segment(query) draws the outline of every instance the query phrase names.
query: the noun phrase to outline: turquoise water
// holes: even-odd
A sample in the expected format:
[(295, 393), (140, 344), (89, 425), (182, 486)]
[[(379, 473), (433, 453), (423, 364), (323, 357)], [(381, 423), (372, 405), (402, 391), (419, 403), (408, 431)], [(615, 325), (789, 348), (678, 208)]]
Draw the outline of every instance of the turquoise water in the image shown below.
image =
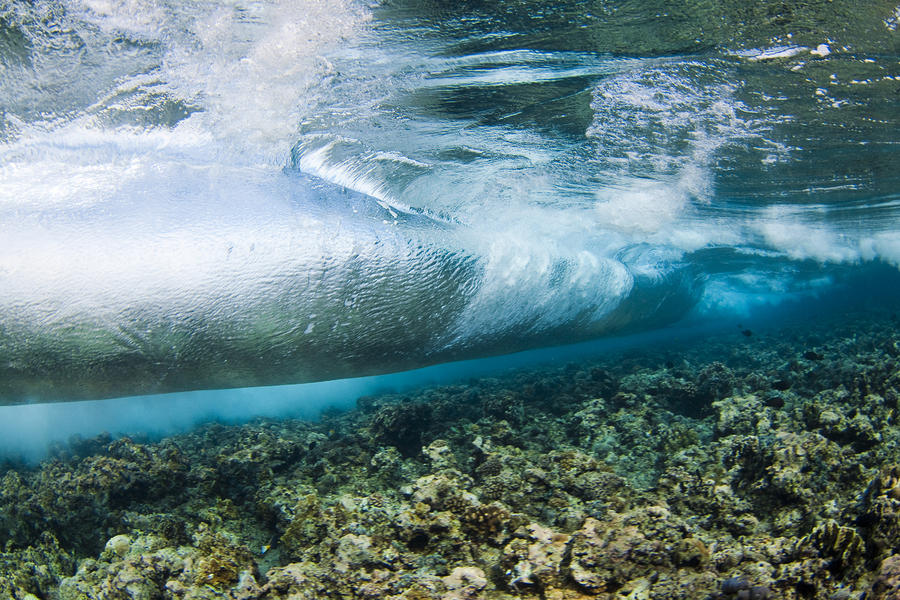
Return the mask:
[[(733, 326), (760, 308), (854, 293), (896, 301), (896, 288), (886, 284), (900, 263), (900, 122), (900, 8), (889, 2), (728, 3), (564, 2), (196, 2), (71, 0), (63, 2), (5, 2), (0, 12), (0, 404), (28, 404), (6, 422), (86, 422), (115, 430), (112, 403), (35, 408), (44, 403), (235, 388), (242, 391), (118, 402), (133, 409), (130, 423), (203, 405), (172, 427), (212, 416), (243, 418), (246, 406), (281, 405), (281, 389), (246, 388), (374, 375), (670, 327)], [(298, 412), (331, 403), (349, 405), (360, 390), (347, 383), (314, 402), (287, 392), (285, 404)]]

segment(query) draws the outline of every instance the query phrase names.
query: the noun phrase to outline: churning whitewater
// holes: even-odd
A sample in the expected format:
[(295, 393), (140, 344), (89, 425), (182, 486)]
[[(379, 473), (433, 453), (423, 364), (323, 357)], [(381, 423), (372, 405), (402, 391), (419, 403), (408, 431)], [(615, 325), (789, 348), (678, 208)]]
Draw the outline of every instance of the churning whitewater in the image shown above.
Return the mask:
[(0, 15), (0, 404), (87, 399), (187, 390), (279, 384), (390, 372), (448, 361), (573, 342), (672, 322), (692, 309), (726, 306), (733, 293), (761, 297), (829, 288), (854, 264), (900, 263), (898, 123), (898, 8), (887, 2), (835, 3), (808, 15), (803, 7), (777, 21), (737, 3), (685, 5), (678, 16), (636, 18), (629, 3), (598, 5), (597, 15), (575, 6), (508, 1), (500, 9), (398, 2), (370, 5), (347, 1), (167, 2), (163, 0), (4, 2)]

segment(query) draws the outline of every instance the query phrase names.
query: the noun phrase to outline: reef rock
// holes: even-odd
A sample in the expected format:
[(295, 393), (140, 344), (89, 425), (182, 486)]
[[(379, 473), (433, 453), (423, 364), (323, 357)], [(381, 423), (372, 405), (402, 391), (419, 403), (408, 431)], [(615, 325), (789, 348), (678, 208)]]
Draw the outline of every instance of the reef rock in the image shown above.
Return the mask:
[(900, 555), (895, 554), (884, 559), (879, 566), (877, 577), (872, 586), (870, 600), (900, 600)]

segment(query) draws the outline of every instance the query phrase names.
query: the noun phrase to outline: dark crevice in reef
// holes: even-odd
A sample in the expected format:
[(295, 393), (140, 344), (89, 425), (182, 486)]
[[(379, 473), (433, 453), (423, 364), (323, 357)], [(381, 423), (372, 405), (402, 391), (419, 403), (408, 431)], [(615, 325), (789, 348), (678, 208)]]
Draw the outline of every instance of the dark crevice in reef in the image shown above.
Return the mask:
[(358, 411), (324, 416), (319, 422), (262, 420), (242, 426), (211, 425), (154, 442), (101, 436), (57, 447), (52, 457), (33, 469), (7, 462), (0, 481), (0, 598), (70, 600), (148, 598), (362, 598), (425, 599), (744, 598), (900, 598), (900, 443), (896, 421), (900, 391), (900, 336), (889, 320), (870, 316), (773, 331), (735, 332), (688, 343), (630, 350), (597, 360), (410, 392), (360, 398)]

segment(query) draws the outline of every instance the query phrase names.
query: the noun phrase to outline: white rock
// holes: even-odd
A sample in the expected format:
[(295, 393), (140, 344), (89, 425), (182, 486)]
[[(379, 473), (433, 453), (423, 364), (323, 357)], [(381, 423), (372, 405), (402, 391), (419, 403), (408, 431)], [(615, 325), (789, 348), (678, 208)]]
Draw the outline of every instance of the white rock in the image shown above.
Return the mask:
[(131, 548), (132, 540), (128, 535), (120, 534), (109, 539), (105, 546), (105, 551), (119, 556), (120, 558), (125, 556)]

